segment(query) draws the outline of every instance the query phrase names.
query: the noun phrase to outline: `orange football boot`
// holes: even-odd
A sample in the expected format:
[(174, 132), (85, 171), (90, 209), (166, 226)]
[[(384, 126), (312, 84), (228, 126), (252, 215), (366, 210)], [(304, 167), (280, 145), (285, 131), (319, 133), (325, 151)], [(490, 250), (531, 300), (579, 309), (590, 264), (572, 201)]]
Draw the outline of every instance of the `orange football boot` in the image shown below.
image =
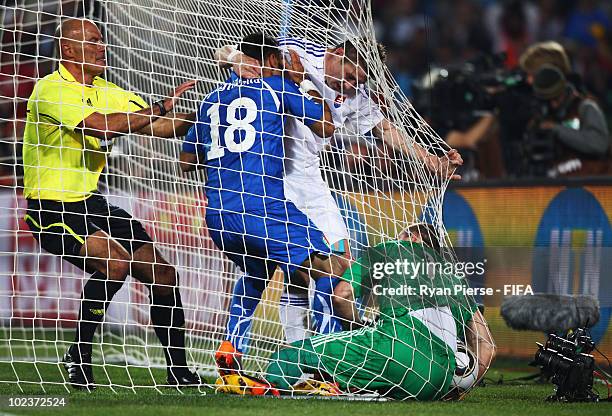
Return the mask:
[(232, 344), (227, 340), (222, 342), (215, 354), (215, 359), (220, 376), (223, 377), (227, 375), (236, 374), (241, 370), (241, 361), (242, 353), (236, 350)]

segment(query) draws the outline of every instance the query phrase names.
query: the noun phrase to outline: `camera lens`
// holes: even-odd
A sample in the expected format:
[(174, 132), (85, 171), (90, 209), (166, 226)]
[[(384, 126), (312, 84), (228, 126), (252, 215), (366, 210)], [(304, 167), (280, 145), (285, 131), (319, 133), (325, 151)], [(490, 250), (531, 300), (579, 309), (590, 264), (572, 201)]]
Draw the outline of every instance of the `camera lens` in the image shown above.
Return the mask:
[(537, 364), (541, 366), (548, 371), (555, 373), (562, 373), (569, 372), (571, 367), (571, 360), (558, 354), (557, 352), (544, 349), (541, 349), (536, 352), (535, 360)]

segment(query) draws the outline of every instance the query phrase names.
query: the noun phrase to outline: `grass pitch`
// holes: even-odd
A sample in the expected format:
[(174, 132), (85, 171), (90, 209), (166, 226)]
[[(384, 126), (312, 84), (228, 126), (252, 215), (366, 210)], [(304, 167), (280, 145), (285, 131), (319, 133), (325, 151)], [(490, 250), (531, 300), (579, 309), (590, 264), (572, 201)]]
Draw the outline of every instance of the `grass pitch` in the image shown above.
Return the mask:
[[(129, 387), (136, 385), (153, 385), (152, 379), (162, 384), (166, 372), (155, 369), (111, 367), (97, 368), (95, 372), (98, 382), (112, 384), (112, 387), (103, 387), (90, 394), (65, 389), (63, 370), (56, 364), (0, 363), (0, 393), (2, 405), (0, 415), (53, 415), (57, 414), (99, 416), (127, 416), (144, 414), (152, 416), (173, 415), (273, 416), (302, 415), (306, 416), (375, 415), (518, 415), (522, 416), (603, 415), (612, 415), (612, 403), (586, 403), (572, 404), (548, 403), (543, 400), (553, 391), (551, 384), (519, 383), (510, 380), (530, 373), (530, 369), (523, 363), (500, 362), (489, 373), (487, 386), (476, 389), (461, 402), (430, 403), (408, 402), (355, 402), (321, 399), (283, 399), (242, 397), (217, 394), (211, 389), (187, 389), (180, 391), (171, 388)], [(50, 395), (67, 397), (68, 405), (62, 408), (7, 408), (7, 396), (22, 397), (29, 395)], [(602, 396), (608, 395), (604, 387), (597, 385)], [(506, 381), (500, 385), (494, 382), (502, 377)]]

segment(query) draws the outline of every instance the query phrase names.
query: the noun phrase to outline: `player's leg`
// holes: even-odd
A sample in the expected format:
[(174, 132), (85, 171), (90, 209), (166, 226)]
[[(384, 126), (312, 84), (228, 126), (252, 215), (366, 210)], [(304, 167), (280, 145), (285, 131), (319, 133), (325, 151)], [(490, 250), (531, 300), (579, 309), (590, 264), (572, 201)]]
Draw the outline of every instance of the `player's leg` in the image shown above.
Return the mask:
[(242, 354), (247, 352), (250, 338), (251, 319), (260, 301), (268, 281), (277, 266), (272, 262), (267, 261), (264, 241), (266, 229), (264, 217), (228, 213), (221, 216), (208, 216), (206, 220), (210, 236), (215, 244), (235, 265), (241, 269), (244, 273), (237, 281), (234, 287), (229, 309), (229, 318), (227, 323), (225, 340), (221, 344), (214, 355), (221, 376), (232, 373), (240, 369)]
[[(300, 279), (298, 285), (293, 282), (285, 285), (285, 290), (279, 301), (279, 316), (285, 332), (287, 342), (292, 343), (307, 338), (313, 331), (318, 334), (335, 332), (341, 330), (340, 322), (333, 314), (333, 290), (340, 281), (337, 277), (329, 275), (316, 281), (312, 286), (312, 291), (308, 291), (310, 281), (308, 277)], [(348, 240), (340, 240), (330, 245), (333, 254), (338, 257), (338, 263), (335, 267), (339, 276), (349, 267), (351, 257), (348, 249)], [(309, 320), (311, 309), (313, 313), (312, 328)], [(306, 279), (306, 285), (302, 281)]]
[[(348, 242), (349, 234), (346, 225), (335, 200), (326, 184), (318, 172), (306, 179), (296, 175), (288, 175), (285, 179), (285, 189), (287, 197), (323, 233), (333, 253), (347, 259), (336, 272), (341, 275), (348, 266), (351, 256)], [(312, 305), (315, 333), (322, 333), (333, 332), (339, 328), (331, 313), (331, 298), (327, 296), (317, 296), (313, 294), (330, 293), (337, 281), (331, 275), (327, 280), (318, 282), (319, 288), (314, 288), (312, 299), (309, 299), (309, 293), (300, 285), (287, 285), (279, 303), (279, 314), (289, 343), (302, 339), (310, 334), (309, 317), (310, 309), (305, 305)]]
[[(294, 204), (289, 202), (283, 208), (280, 213), (269, 210), (266, 225), (270, 233), (274, 238), (267, 239), (267, 252), (270, 257), (282, 264), (283, 268), (291, 283), (300, 282), (309, 282), (311, 278), (316, 282), (322, 278), (327, 278), (327, 285), (319, 283), (319, 289), (314, 292), (330, 297), (333, 293), (333, 284), (338, 276), (348, 265), (348, 259), (332, 254), (323, 234)], [(330, 326), (326, 324), (319, 327), (325, 327), (329, 332), (342, 329), (340, 325)], [(334, 312), (330, 304), (329, 316)], [(324, 299), (329, 303), (330, 299)]]
[[(227, 322), (225, 339), (215, 353), (215, 359), (221, 376), (237, 372), (241, 369), (242, 356), (247, 353), (250, 342), (250, 333), (253, 315), (261, 299), (268, 282), (269, 278), (262, 279), (254, 269), (266, 269), (266, 261), (259, 259), (251, 259), (243, 270), (250, 270), (255, 276), (245, 272), (236, 282), (230, 302), (228, 324)], [(267, 275), (271, 277), (274, 272), (275, 265), (271, 264)]]
[(311, 283), (309, 278), (305, 277), (299, 280), (295, 276), (289, 277), (285, 276), (285, 284), (283, 288), (283, 292), (279, 300), (279, 318), (284, 331), (286, 343), (292, 343), (309, 337), (312, 332), (311, 325), (309, 292)]
[(323, 334), (338, 332), (344, 329), (351, 329), (351, 322), (359, 322), (359, 316), (352, 293), (347, 293), (346, 298), (339, 298), (334, 292), (338, 285), (344, 284), (338, 276), (348, 267), (349, 260), (345, 257), (333, 255), (324, 256), (318, 253), (307, 259), (298, 273), (308, 273), (315, 281), (315, 287), (312, 306), (316, 333)]
[(267, 284), (267, 279), (264, 279), (244, 273), (236, 282), (233, 290), (232, 297), (230, 301), (230, 313), (227, 326), (226, 335), (226, 339), (232, 345), (235, 350), (241, 354), (245, 354), (248, 349), (250, 339), (248, 335), (252, 324), (252, 316), (260, 301)]

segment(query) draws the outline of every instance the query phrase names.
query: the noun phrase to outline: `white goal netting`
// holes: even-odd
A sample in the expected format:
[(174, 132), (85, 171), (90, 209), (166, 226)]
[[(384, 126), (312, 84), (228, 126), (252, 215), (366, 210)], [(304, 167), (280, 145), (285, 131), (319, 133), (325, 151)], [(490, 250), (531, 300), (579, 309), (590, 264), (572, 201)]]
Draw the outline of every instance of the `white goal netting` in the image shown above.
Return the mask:
[[(82, 287), (89, 274), (40, 249), (23, 220), (27, 204), (23, 197), (21, 146), (27, 98), (19, 98), (22, 89), (31, 91), (34, 82), (58, 68), (53, 33), (61, 20), (70, 17), (88, 17), (98, 24), (107, 45), (107, 68), (103, 77), (151, 103), (170, 94), (173, 88), (188, 79), (198, 79), (198, 85), (178, 102), (178, 111), (195, 112), (203, 98), (229, 76), (228, 69), (221, 69), (213, 53), (222, 46), (236, 44), (249, 33), (261, 30), (272, 36), (289, 36), (331, 49), (347, 38), (364, 37), (359, 55), (366, 57), (367, 93), (391, 124), (400, 130), (408, 149), (405, 153), (384, 142), (339, 128), (327, 149), (320, 154), (322, 174), (335, 197), (350, 234), (351, 253), (356, 259), (366, 248), (395, 238), (407, 226), (426, 217), (437, 231), (436, 240), (448, 248), (450, 244), (442, 223), (442, 200), (448, 181), (446, 174), (429, 169), (416, 154), (414, 142), (433, 155), (443, 156), (449, 148), (408, 103), (377, 52), (369, 0), (161, 0), (43, 1), (18, 0), (5, 2), (0, 10), (2, 46), (2, 119), (4, 135), (0, 139), (3, 148), (0, 194), (0, 382), (21, 387), (69, 388), (67, 377), (56, 366), (73, 340)], [(161, 253), (178, 270), (186, 322), (188, 364), (205, 376), (215, 376), (214, 352), (225, 335), (232, 286), (241, 273), (210, 240), (205, 220), (204, 172), (182, 174), (177, 163), (183, 137), (157, 138), (132, 134), (117, 138), (98, 187), (111, 203), (124, 208), (143, 224)], [(150, 325), (148, 294), (145, 286), (130, 277), (114, 298), (95, 339), (93, 358), (96, 383), (102, 386), (157, 387), (165, 382), (150, 369), (166, 367), (162, 349)], [(278, 301), (284, 289), (282, 274), (278, 270), (256, 312), (250, 334), (250, 347), (243, 360), (245, 369), (264, 375), (269, 358), (284, 342), (284, 330), (279, 321)], [(450, 248), (443, 253), (447, 261), (455, 260)]]

